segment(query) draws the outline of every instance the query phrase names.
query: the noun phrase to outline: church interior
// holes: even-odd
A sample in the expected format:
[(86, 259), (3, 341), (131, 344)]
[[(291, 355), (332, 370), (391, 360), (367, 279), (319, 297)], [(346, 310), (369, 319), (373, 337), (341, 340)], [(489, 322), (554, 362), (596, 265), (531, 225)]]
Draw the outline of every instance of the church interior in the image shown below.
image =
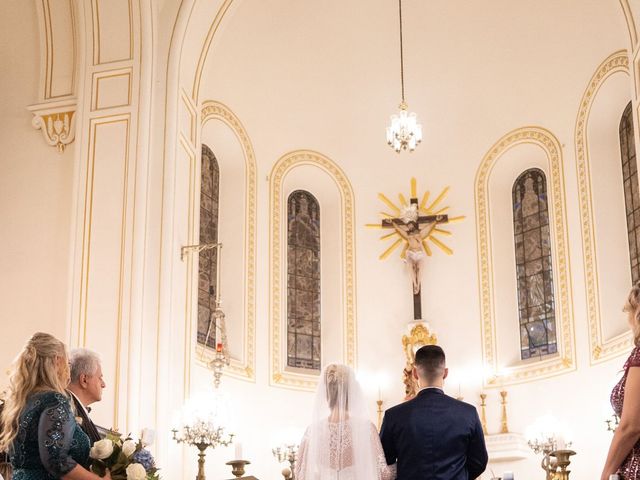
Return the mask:
[[(481, 478), (543, 479), (546, 442), (571, 450), (571, 478), (595, 478), (602, 470), (617, 421), (608, 400), (634, 342), (623, 308), (631, 286), (640, 279), (640, 196), (636, 153), (640, 100), (640, 0), (492, 0), (485, 2), (414, 0), (392, 0), (4, 0), (0, 3), (0, 103), (5, 119), (0, 135), (4, 153), (0, 162), (2, 371), (6, 371), (26, 340), (37, 330), (51, 333), (71, 347), (87, 347), (100, 354), (106, 390), (91, 414), (97, 424), (122, 433), (157, 432), (151, 449), (165, 479), (193, 478), (198, 473), (198, 449), (184, 437), (184, 427), (208, 414), (225, 432), (206, 452), (205, 472), (208, 479), (233, 478), (229, 461), (246, 460), (245, 473), (261, 479), (281, 478), (308, 423), (321, 368), (334, 361), (354, 367), (378, 426), (383, 410), (404, 401), (413, 381), (405, 374), (416, 346), (437, 342), (447, 354), (445, 393), (477, 407), (484, 425), (490, 464)], [(9, 384), (2, 374), (0, 392)]]

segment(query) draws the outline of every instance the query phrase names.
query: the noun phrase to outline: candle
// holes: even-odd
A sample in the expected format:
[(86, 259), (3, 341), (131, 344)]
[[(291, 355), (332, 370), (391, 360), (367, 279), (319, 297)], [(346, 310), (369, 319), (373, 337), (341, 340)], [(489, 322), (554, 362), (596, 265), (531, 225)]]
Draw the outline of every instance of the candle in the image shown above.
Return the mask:
[(235, 459), (238, 460), (242, 460), (242, 443), (240, 442), (235, 442)]
[(378, 400), (379, 400), (383, 399), (381, 397), (381, 387), (379, 383), (378, 386)]
[(459, 381), (458, 384), (458, 393), (457, 397), (460, 398), (461, 398), (461, 385)]
[(502, 476), (502, 480), (514, 480), (514, 476), (513, 472), (509, 471), (505, 471)]
[(216, 346), (216, 352), (220, 353), (221, 352), (223, 351), (223, 344), (221, 343), (217, 343)]
[(566, 444), (565, 440), (563, 436), (559, 434), (559, 435), (556, 436), (556, 449), (559, 450), (563, 450), (566, 448)]

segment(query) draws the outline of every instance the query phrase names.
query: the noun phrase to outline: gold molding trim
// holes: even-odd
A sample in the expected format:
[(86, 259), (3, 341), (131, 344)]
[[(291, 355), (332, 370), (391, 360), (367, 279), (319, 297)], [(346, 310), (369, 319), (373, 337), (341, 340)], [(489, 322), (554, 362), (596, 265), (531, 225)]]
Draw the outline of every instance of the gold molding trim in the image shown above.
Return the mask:
[(637, 31), (632, 11), (628, 0), (620, 0), (620, 4), (627, 24), (630, 40), (632, 50), (635, 49), (638, 44), (638, 40)]
[[(562, 152), (560, 143), (550, 131), (540, 127), (528, 126), (511, 131), (498, 140), (488, 151), (481, 163), (476, 176), (475, 188), (478, 244), (479, 252), (480, 294), (483, 358), (485, 366), (496, 372), (502, 371), (501, 384), (514, 384), (568, 372), (576, 369), (574, 329), (572, 313), (572, 295), (569, 252), (567, 243), (566, 214)], [(492, 171), (499, 158), (510, 149), (523, 144), (532, 144), (538, 146), (546, 153), (549, 163), (549, 191), (553, 208), (550, 215), (552, 221), (553, 260), (557, 306), (556, 318), (559, 319), (558, 354), (545, 360), (534, 362), (519, 362), (515, 364), (502, 366), (498, 364), (495, 310), (495, 290), (493, 282), (493, 258), (491, 242), (491, 222), (489, 208), (489, 179)], [(497, 386), (495, 377), (485, 378), (485, 387)]]
[(607, 79), (615, 73), (622, 72), (629, 73), (629, 61), (626, 51), (622, 50), (614, 53), (602, 62), (590, 80), (581, 101), (576, 123), (575, 143), (576, 151), (576, 164), (578, 180), (578, 189), (582, 230), (582, 240), (584, 263), (591, 364), (595, 364), (627, 352), (632, 345), (632, 337), (630, 333), (616, 336), (610, 339), (603, 339), (599, 298), (599, 282), (597, 262), (597, 248), (595, 236), (595, 225), (592, 202), (591, 181), (587, 128), (590, 111), (596, 94)]
[(307, 150), (297, 150), (286, 154), (276, 162), (270, 175), (270, 287), (271, 367), (270, 384), (300, 390), (312, 391), (317, 387), (318, 375), (289, 371), (285, 368), (286, 342), (286, 334), (281, 334), (283, 325), (282, 310), (282, 302), (286, 295), (286, 286), (283, 293), (281, 283), (286, 254), (286, 246), (281, 246), (282, 221), (281, 214), (283, 198), (282, 186), (286, 175), (294, 168), (305, 165), (313, 165), (323, 170), (333, 179), (341, 194), (343, 218), (342, 223), (343, 248), (342, 255), (343, 275), (342, 279), (344, 304), (343, 315), (344, 362), (355, 368), (357, 347), (356, 334), (355, 274), (354, 226), (355, 206), (353, 190), (348, 178), (339, 166), (330, 159), (318, 152)]
[(211, 24), (199, 56), (194, 78), (192, 97), (197, 103), (199, 99), (200, 85), (205, 62), (214, 36), (218, 29), (233, 0), (224, 0)]
[[(255, 295), (256, 273), (256, 188), (257, 169), (255, 155), (252, 144), (244, 127), (236, 115), (225, 105), (216, 101), (209, 100), (204, 102), (201, 109), (201, 126), (205, 125), (208, 121), (216, 119), (222, 121), (234, 132), (242, 147), (244, 154), (246, 171), (245, 190), (246, 195), (245, 212), (245, 252), (246, 258), (245, 267), (245, 317), (244, 358), (240, 360), (232, 358), (229, 366), (225, 368), (225, 372), (233, 376), (246, 380), (255, 381)], [(204, 349), (206, 362), (212, 360), (214, 353), (211, 349)]]
[[(98, 72), (94, 72), (92, 76), (92, 87), (91, 112), (112, 108), (130, 106), (132, 98), (133, 69), (131, 66), (126, 68), (118, 69)], [(115, 79), (118, 78), (125, 78), (127, 82), (127, 101), (123, 103), (108, 105), (100, 105), (100, 89), (101, 83), (108, 79)]]

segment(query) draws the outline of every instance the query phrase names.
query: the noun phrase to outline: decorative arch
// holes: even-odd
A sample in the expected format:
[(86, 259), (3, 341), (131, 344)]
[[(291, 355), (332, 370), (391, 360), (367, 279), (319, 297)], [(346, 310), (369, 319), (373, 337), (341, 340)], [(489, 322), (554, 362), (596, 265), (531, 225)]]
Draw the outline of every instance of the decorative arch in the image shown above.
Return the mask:
[(283, 292), (283, 282), (286, 248), (282, 243), (283, 219), (282, 220), (283, 205), (287, 199), (283, 197), (283, 185), (287, 174), (297, 167), (307, 165), (315, 166), (326, 172), (336, 185), (340, 193), (342, 218), (340, 222), (342, 230), (342, 268), (341, 283), (343, 303), (343, 321), (344, 357), (342, 361), (351, 366), (356, 365), (356, 317), (355, 294), (354, 203), (353, 190), (345, 174), (339, 166), (326, 156), (310, 150), (298, 150), (289, 153), (280, 158), (273, 168), (270, 177), (270, 268), (271, 314), (270, 322), (271, 338), (271, 368), (270, 383), (274, 385), (304, 390), (314, 390), (317, 385), (317, 375), (286, 371), (283, 350), (287, 344), (283, 334), (284, 327), (283, 316), (283, 299), (286, 299), (286, 292)]
[[(244, 266), (245, 289), (244, 293), (245, 303), (244, 327), (245, 332), (243, 350), (244, 354), (242, 359), (232, 359), (230, 364), (227, 368), (228, 373), (248, 380), (255, 381), (255, 292), (256, 248), (256, 160), (254, 151), (247, 133), (237, 116), (225, 105), (219, 102), (210, 100), (203, 102), (201, 110), (201, 129), (208, 121), (216, 119), (223, 122), (234, 132), (242, 148), (244, 155), (246, 172), (245, 185), (245, 222), (244, 247), (246, 260)], [(208, 360), (213, 359), (213, 351), (207, 349), (204, 357)]]
[[(540, 127), (523, 127), (507, 133), (492, 146), (482, 160), (476, 176), (475, 191), (478, 248), (479, 252), (480, 298), (483, 357), (485, 367), (495, 373), (485, 380), (486, 386), (497, 386), (498, 382), (497, 374), (500, 373), (501, 384), (512, 384), (555, 375), (575, 370), (576, 366), (569, 254), (567, 242), (565, 197), (564, 192), (563, 165), (560, 143), (550, 131)], [(551, 358), (535, 362), (521, 362), (511, 365), (507, 365), (505, 371), (498, 363), (495, 308), (494, 265), (491, 234), (491, 221), (489, 209), (489, 180), (493, 169), (501, 156), (513, 148), (523, 144), (532, 144), (542, 149), (547, 157), (549, 166), (548, 185), (550, 212), (551, 239), (554, 253), (553, 265), (556, 281), (555, 289), (557, 302), (556, 317), (560, 328), (558, 334), (558, 354)]]
[(638, 43), (638, 39), (637, 30), (635, 22), (631, 8), (628, 0), (620, 0), (620, 4), (627, 24), (630, 40), (630, 46), (634, 51)]
[(594, 212), (592, 202), (592, 181), (590, 171), (589, 149), (587, 131), (589, 116), (595, 96), (607, 79), (617, 72), (629, 73), (629, 61), (626, 51), (622, 50), (614, 53), (602, 62), (592, 77), (581, 100), (577, 118), (575, 140), (579, 198), (581, 221), (586, 293), (590, 343), (591, 364), (599, 363), (629, 350), (632, 344), (631, 333), (618, 336), (611, 339), (604, 339), (602, 332), (602, 318), (600, 306), (596, 243), (595, 239)]

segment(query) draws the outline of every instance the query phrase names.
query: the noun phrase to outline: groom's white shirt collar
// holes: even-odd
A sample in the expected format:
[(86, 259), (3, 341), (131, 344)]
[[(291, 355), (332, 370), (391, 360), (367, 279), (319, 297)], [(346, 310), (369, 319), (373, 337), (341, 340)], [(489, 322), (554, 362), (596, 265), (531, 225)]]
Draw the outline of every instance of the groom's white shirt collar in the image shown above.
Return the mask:
[(419, 389), (417, 393), (419, 393), (424, 390), (429, 389), (437, 389), (443, 391), (443, 388), (436, 386), (427, 386), (419, 388)]

